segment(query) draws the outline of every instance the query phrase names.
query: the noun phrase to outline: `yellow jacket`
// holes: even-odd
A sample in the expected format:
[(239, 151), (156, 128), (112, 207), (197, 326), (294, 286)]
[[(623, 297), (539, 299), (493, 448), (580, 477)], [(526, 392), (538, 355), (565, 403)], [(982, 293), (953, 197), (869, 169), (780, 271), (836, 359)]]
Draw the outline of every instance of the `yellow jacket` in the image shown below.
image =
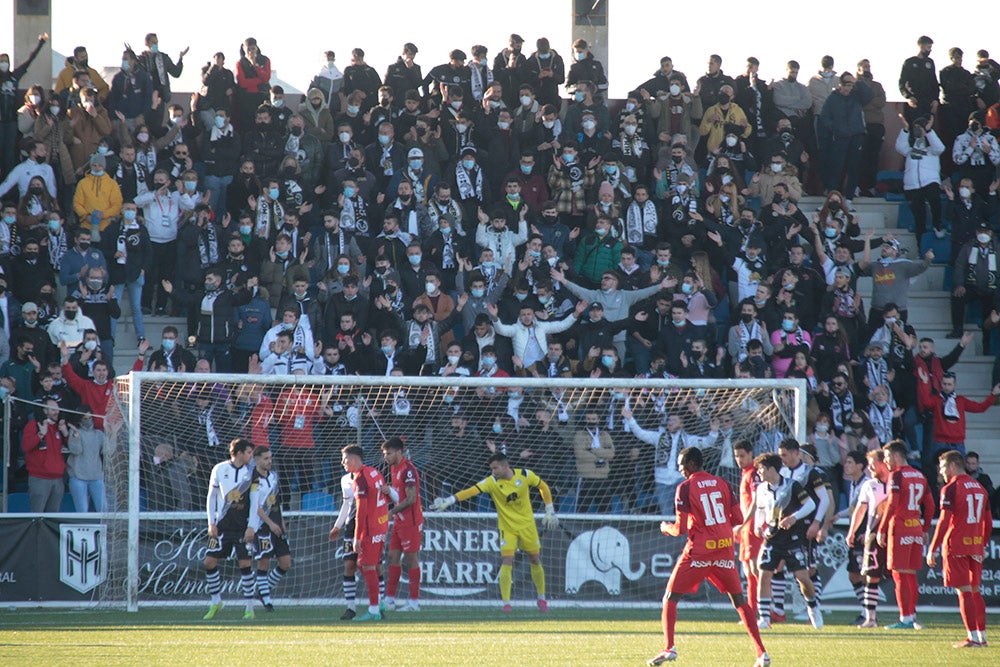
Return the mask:
[(88, 225), (90, 221), (90, 215), (95, 210), (101, 211), (104, 215), (99, 224), (99, 230), (103, 231), (108, 226), (111, 217), (117, 216), (121, 213), (123, 198), (119, 187), (116, 181), (106, 173), (97, 178), (89, 172), (78, 184), (75, 193), (73, 202), (75, 211), (82, 225)]
[[(60, 93), (64, 90), (70, 88), (73, 82), (73, 76), (76, 70), (75, 66), (67, 65), (58, 75), (54, 89), (56, 93)], [(108, 85), (94, 68), (88, 66), (88, 71), (93, 87), (97, 89), (99, 98), (103, 102), (107, 100), (110, 90)]]
[(736, 103), (731, 103), (729, 110), (724, 110), (717, 104), (710, 107), (705, 111), (700, 127), (701, 135), (706, 136), (706, 147), (709, 153), (713, 152), (720, 147), (725, 137), (725, 124), (732, 124), (742, 126), (743, 130), (739, 138), (745, 139), (750, 135), (751, 129), (744, 112)]

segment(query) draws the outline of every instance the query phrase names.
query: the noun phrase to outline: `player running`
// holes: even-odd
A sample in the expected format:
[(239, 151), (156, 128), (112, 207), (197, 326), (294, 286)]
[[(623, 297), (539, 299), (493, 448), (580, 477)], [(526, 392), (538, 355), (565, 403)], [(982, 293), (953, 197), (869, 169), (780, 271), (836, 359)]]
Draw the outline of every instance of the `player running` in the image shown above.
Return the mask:
[[(363, 464), (363, 449), (355, 444), (342, 448), (342, 465), (351, 475), (355, 517), (355, 528), (352, 544), (365, 581), (369, 602), (368, 610), (365, 614), (353, 617), (353, 621), (381, 621), (379, 579), (376, 567), (381, 561), (388, 525), (388, 502), (380, 490), (385, 482), (378, 470)], [(340, 531), (335, 525), (330, 534), (331, 540), (336, 540)]]
[(419, 599), (420, 573), (418, 556), (422, 540), (423, 515), (420, 497), (420, 475), (413, 463), (405, 456), (405, 443), (397, 436), (385, 441), (381, 447), (385, 460), (390, 466), (390, 484), (382, 487), (381, 492), (391, 497), (394, 504), (388, 513), (393, 520), (388, 557), (388, 577), (386, 585), (386, 606), (389, 611), (395, 609), (395, 597), (402, 571), (401, 562), (406, 565), (409, 581), (409, 604), (400, 606), (399, 611), (419, 611)]
[(537, 606), (542, 613), (549, 611), (545, 595), (545, 575), (540, 559), (540, 542), (531, 504), (529, 490), (532, 486), (537, 488), (545, 505), (545, 514), (542, 520), (544, 529), (558, 527), (558, 519), (554, 512), (552, 496), (548, 485), (537, 475), (528, 469), (512, 468), (506, 456), (498, 452), (488, 459), (492, 475), (474, 485), (447, 497), (436, 497), (431, 508), (436, 511), (444, 510), (457, 502), (471, 498), (481, 493), (488, 493), (496, 506), (500, 536), (500, 549), (502, 560), (499, 576), (503, 613), (512, 611), (511, 601), (512, 571), (515, 554), (519, 546), (529, 559), (532, 579), (537, 593)]
[[(287, 529), (281, 511), (278, 476), (277, 472), (272, 469), (273, 456), (269, 446), (256, 446), (252, 452), (255, 465), (250, 490), (250, 503), (249, 526), (255, 532), (257, 565), (256, 581), (257, 593), (266, 611), (274, 612), (271, 592), (280, 582), (291, 568), (290, 549), (286, 537)], [(277, 558), (278, 564), (274, 570), (269, 572), (270, 560), (273, 557)]]
[(987, 646), (985, 631), (986, 623), (986, 605), (980, 590), (985, 546), (990, 538), (992, 527), (989, 498), (983, 486), (966, 473), (964, 456), (959, 452), (953, 450), (942, 453), (939, 458), (939, 472), (946, 482), (940, 493), (940, 517), (926, 557), (928, 567), (936, 567), (936, 550), (942, 546), (944, 586), (955, 588), (959, 598), (959, 609), (967, 631), (967, 639), (954, 644), (954, 648), (983, 648)]
[(865, 523), (861, 560), (859, 571), (864, 580), (863, 606), (864, 620), (857, 627), (864, 628), (877, 628), (877, 607), (879, 595), (879, 582), (886, 577), (886, 548), (877, 544), (877, 532), (888, 495), (888, 484), (889, 471), (884, 459), (884, 451), (874, 450), (867, 453), (868, 466), (871, 477), (862, 483), (852, 515), (846, 538), (847, 545), (854, 551), (858, 549), (857, 540), (859, 529), (863, 519)]
[(695, 447), (688, 447), (682, 450), (678, 458), (678, 469), (686, 479), (677, 488), (675, 498), (676, 521), (672, 523), (662, 522), (660, 526), (662, 534), (676, 537), (687, 534), (687, 542), (681, 556), (672, 571), (663, 599), (662, 621), (666, 647), (646, 664), (653, 666), (676, 660), (677, 656), (674, 640), (678, 599), (685, 594), (694, 593), (703, 581), (708, 580), (721, 592), (728, 594), (756, 646), (757, 654), (756, 667), (770, 665), (770, 658), (763, 644), (757, 627), (754, 609), (746, 601), (734, 558), (733, 543), (734, 527), (739, 527), (742, 521), (739, 505), (727, 482), (702, 470), (703, 458), (701, 450)]
[(759, 628), (770, 629), (771, 581), (774, 573), (782, 562), (798, 581), (807, 605), (807, 613), (814, 628), (819, 629), (823, 627), (823, 619), (815, 595), (815, 589), (807, 570), (807, 520), (815, 513), (816, 505), (810, 494), (797, 482), (780, 474), (782, 463), (778, 454), (762, 454), (754, 459), (754, 464), (763, 482), (757, 493), (758, 530), (764, 541), (759, 554), (760, 586), (758, 602)]
[(733, 446), (735, 461), (742, 471), (740, 486), (740, 505), (744, 522), (739, 531), (739, 540), (740, 544), (739, 559), (748, 582), (747, 595), (752, 609), (757, 610), (759, 571), (757, 565), (757, 560), (763, 540), (757, 533), (754, 523), (755, 492), (761, 481), (753, 464), (753, 444), (746, 440), (737, 440)]
[(918, 594), (916, 571), (921, 568), (923, 559), (923, 547), (928, 535), (934, 511), (934, 504), (929, 485), (923, 474), (908, 464), (906, 446), (902, 441), (894, 440), (883, 446), (886, 462), (889, 468), (889, 493), (885, 511), (879, 525), (877, 543), (887, 549), (887, 568), (891, 571), (896, 587), (896, 597), (900, 612), (900, 622), (889, 625), (887, 629), (922, 629), (915, 617)]
[(254, 533), (248, 524), (252, 470), (250, 463), (254, 446), (250, 441), (238, 438), (231, 441), (229, 447), (230, 459), (218, 464), (212, 469), (207, 497), (208, 543), (204, 564), (206, 575), (206, 591), (211, 595), (211, 604), (203, 619), (211, 621), (223, 607), (221, 576), (218, 570), (218, 559), (227, 560), (235, 554), (241, 571), (241, 587), (246, 605), (244, 619), (254, 619), (253, 599), (254, 595), (254, 577), (247, 545), (254, 539)]

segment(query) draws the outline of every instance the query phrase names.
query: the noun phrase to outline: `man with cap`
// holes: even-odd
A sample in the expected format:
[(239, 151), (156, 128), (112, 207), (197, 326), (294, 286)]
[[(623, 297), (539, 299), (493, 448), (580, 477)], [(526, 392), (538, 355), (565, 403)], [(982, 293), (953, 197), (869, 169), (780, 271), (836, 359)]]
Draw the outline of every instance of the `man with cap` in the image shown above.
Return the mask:
[[(971, 301), (979, 301), (984, 319), (994, 309), (1000, 308), (1000, 290), (998, 290), (1000, 248), (987, 222), (981, 222), (977, 229), (975, 239), (969, 241), (960, 250), (953, 268), (953, 281), (956, 285), (951, 296), (951, 311), (952, 329), (947, 338), (960, 338), (965, 317), (965, 306)], [(984, 336), (984, 354), (989, 354), (989, 337)]]
[(74, 209), (82, 225), (89, 225), (95, 237), (108, 226), (111, 217), (120, 215), (123, 201), (120, 189), (116, 181), (106, 171), (107, 162), (104, 155), (96, 153), (89, 158), (90, 170), (77, 185), (73, 200)]
[(50, 359), (56, 359), (54, 348), (46, 330), (39, 325), (39, 310), (35, 302), (25, 302), (21, 308), (21, 319), (11, 323), (11, 340), (32, 342), (35, 356), (44, 370)]
[(447, 99), (450, 89), (457, 87), (463, 89), (464, 99), (472, 100), (471, 71), (466, 65), (467, 55), (460, 49), (453, 49), (449, 55), (449, 62), (433, 67), (423, 81), (425, 95)]
[(933, 251), (929, 250), (919, 262), (900, 258), (900, 242), (891, 235), (886, 235), (883, 239), (881, 249), (881, 257), (861, 270), (860, 275), (870, 275), (874, 278), (869, 316), (868, 321), (879, 327), (883, 319), (882, 314), (885, 304), (892, 303), (898, 307), (901, 319), (905, 322), (907, 318), (908, 296), (911, 286), (911, 279), (925, 272), (934, 257)]
[(413, 191), (413, 196), (417, 204), (426, 207), (433, 196), (438, 182), (438, 176), (430, 171), (425, 167), (426, 161), (423, 149), (416, 147), (411, 147), (406, 154), (406, 167), (395, 173), (389, 182), (387, 193), (396, 193), (400, 183), (405, 181), (411, 184)]

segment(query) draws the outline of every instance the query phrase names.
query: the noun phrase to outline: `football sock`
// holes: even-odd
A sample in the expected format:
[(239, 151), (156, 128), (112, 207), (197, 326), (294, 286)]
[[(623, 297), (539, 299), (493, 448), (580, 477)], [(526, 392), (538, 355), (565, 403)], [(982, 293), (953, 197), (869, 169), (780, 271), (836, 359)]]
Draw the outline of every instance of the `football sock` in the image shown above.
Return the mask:
[(211, 596), (211, 604), (219, 604), (221, 601), (221, 577), (217, 568), (213, 568), (211, 569), (206, 569), (206, 590)]
[(960, 614), (967, 631), (967, 635), (969, 639), (975, 640), (975, 631), (979, 629), (976, 626), (976, 614), (978, 607), (973, 597), (973, 593), (971, 592), (959, 592), (959, 606)]
[(395, 598), (396, 596), (398, 585), (401, 577), (402, 567), (399, 565), (388, 565), (388, 578), (386, 582), (386, 596), (389, 598)]
[(907, 615), (910, 621), (914, 621), (918, 597), (918, 587), (917, 578), (915, 573), (905, 573), (904, 576), (907, 588), (907, 600), (908, 604), (907, 611)]
[(240, 583), (247, 608), (250, 609), (253, 607), (253, 601), (255, 585), (255, 578), (251, 566), (240, 568), (241, 576)]
[(512, 565), (501, 564), (499, 575), (499, 582), (502, 601), (509, 602), (511, 598), (512, 580)]
[(419, 567), (416, 567), (408, 569), (409, 587), (409, 598), (414, 601), (419, 599), (419, 594), (421, 578), (421, 572)]
[(865, 584), (864, 597), (863, 603), (866, 620), (871, 621), (876, 620), (879, 591), (878, 583), (869, 582)]
[(973, 591), (973, 598), (976, 604), (976, 612), (973, 617), (975, 620), (975, 629), (979, 631), (980, 635), (980, 641), (985, 643), (986, 617), (986, 605), (985, 600), (978, 588)]
[(766, 651), (761, 638), (759, 630), (757, 626), (755, 612), (748, 602), (741, 606), (737, 610), (745, 626), (757, 649), (758, 656)]
[(770, 623), (771, 617), (772, 600), (768, 598), (759, 598), (758, 603), (758, 613), (761, 619), (767, 623)]
[(907, 586), (904, 579), (905, 574), (894, 571), (892, 575), (895, 586), (895, 593), (901, 621), (906, 615), (908, 606), (907, 597)]
[(257, 592), (259, 593), (264, 604), (271, 604), (271, 587), (267, 570), (258, 569), (256, 577)]
[(544, 599), (546, 591), (545, 576), (544, 569), (540, 562), (536, 564), (531, 564), (530, 569), (531, 577), (535, 586), (537, 594), (539, 599)]
[(818, 607), (819, 602), (817, 598), (815, 597), (812, 598), (804, 597), (807, 607), (814, 608)]
[(273, 588), (277, 586), (281, 581), (287, 573), (287, 570), (283, 569), (279, 566), (270, 572), (268, 577), (270, 585)]
[(662, 610), (662, 616), (661, 618), (663, 625), (665, 641), (665, 648), (669, 649), (674, 647), (674, 633), (677, 616), (677, 601), (670, 599), (664, 603)]
[(343, 589), (344, 595), (347, 605), (350, 609), (354, 609), (356, 602), (356, 597), (357, 583), (355, 575), (344, 575), (343, 584)]
[(747, 584), (748, 602), (753, 610), (758, 610), (758, 595), (759, 577), (751, 573), (747, 573)]
[(863, 581), (853, 582), (852, 586), (856, 597), (859, 603), (864, 607), (865, 593), (865, 585)]
[(381, 600), (386, 597), (386, 583), (383, 575), (380, 571), (378, 574), (378, 583), (379, 599)]
[(369, 611), (371, 611), (371, 607), (375, 606), (375, 612), (371, 613), (378, 613), (379, 598), (380, 590), (380, 584), (378, 574), (373, 567), (372, 569), (363, 569), (363, 576), (367, 590), (369, 605)]
[(772, 579), (771, 585), (772, 591), (772, 602), (774, 614), (784, 616), (785, 614), (785, 595), (787, 584), (784, 573), (776, 573)]
[(810, 575), (810, 580), (812, 581), (814, 588), (814, 595), (817, 603), (821, 601), (822, 580), (818, 572)]

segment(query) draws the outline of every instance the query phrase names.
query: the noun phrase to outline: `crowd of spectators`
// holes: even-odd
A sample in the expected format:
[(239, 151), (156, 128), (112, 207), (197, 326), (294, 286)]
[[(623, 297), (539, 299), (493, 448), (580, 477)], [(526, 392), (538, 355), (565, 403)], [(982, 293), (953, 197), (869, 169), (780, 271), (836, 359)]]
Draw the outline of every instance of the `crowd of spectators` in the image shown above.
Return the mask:
[[(848, 451), (902, 438), (926, 466), (944, 449), (965, 449), (965, 413), (987, 410), (1000, 392), (976, 401), (959, 396), (951, 368), (973, 338), (964, 331), (967, 304), (980, 304), (984, 352), (998, 354), (997, 230), (999, 65), (981, 50), (974, 73), (964, 69), (957, 47), (938, 77), (928, 37), (902, 66), (898, 88), (907, 101), (895, 147), (905, 160), (903, 188), (922, 236), (929, 211), (934, 235), (950, 239), (952, 348), (944, 357), (907, 322), (909, 286), (935, 256), (905, 257), (899, 237), (863, 234), (852, 200), (875, 193), (878, 157), (885, 129), (886, 93), (867, 59), (840, 74), (826, 55), (817, 74), (802, 83), (799, 63), (788, 61), (786, 78), (766, 83), (753, 56), (738, 77), (726, 75), (716, 54), (694, 84), (666, 58), (620, 102), (608, 100), (605, 70), (581, 38), (562, 57), (543, 36), (532, 49), (516, 33), (492, 59), (484, 45), (451, 51), (449, 61), (423, 71), (411, 42), (381, 78), (357, 47), (342, 72), (333, 51), (325, 51), (304, 96), (270, 85), (272, 63), (254, 38), (245, 39), (232, 70), (221, 51), (201, 68), (203, 86), (181, 104), (171, 96), (171, 79), (181, 73), (187, 48), (172, 60), (150, 33), (140, 54), (127, 47), (109, 85), (89, 63), (86, 47), (77, 47), (52, 88), (22, 78), (47, 36), (24, 64), (0, 54), (0, 115), (3, 207), (0, 228), (0, 394), (37, 403), (18, 411), (33, 507), (51, 508), (66, 469), (60, 452), (68, 452), (74, 501), (101, 507), (93, 463), (111, 442), (97, 437), (115, 371), (131, 365), (114, 357), (125, 291), (140, 352), (135, 369), (263, 374), (633, 378), (805, 378), (810, 391), (810, 439), (820, 463), (838, 480)], [(669, 488), (678, 440), (725, 451), (734, 435), (701, 407), (642, 415), (642, 425), (614, 398), (574, 410), (572, 448), (580, 509), (609, 508), (608, 474), (627, 480), (638, 474)], [(545, 428), (560, 403), (534, 398), (541, 409), (511, 418), (507, 400), (474, 392), (463, 401), (491, 400), (473, 411), (504, 433)], [(184, 404), (223, 456), (224, 407), (217, 392), (198, 390)], [(183, 315), (187, 330), (168, 325), (155, 345), (146, 340), (144, 316)], [(333, 414), (327, 406), (296, 418), (279, 441)], [(871, 303), (863, 303), (856, 283), (873, 276)], [(638, 461), (651, 444), (659, 454), (640, 471)], [(771, 451), (780, 439), (760, 436), (755, 449)], [(805, 194), (822, 195), (814, 211), (800, 205)], [(161, 474), (185, 477), (184, 462)], [(469, 424), (448, 424), (463, 435)]]

